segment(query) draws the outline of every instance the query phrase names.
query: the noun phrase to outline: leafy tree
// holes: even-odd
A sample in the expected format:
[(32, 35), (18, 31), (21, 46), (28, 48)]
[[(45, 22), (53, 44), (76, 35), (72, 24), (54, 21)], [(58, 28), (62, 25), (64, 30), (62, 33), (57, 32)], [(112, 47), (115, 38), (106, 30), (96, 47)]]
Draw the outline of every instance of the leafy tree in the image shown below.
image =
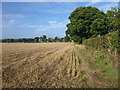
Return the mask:
[(34, 39), (36, 43), (37, 42), (38, 44), (39, 40), (39, 37), (35, 37)]
[(69, 36), (68, 35), (64, 37), (64, 41), (66, 42), (70, 42), (71, 41)]
[(60, 40), (60, 38), (59, 37), (55, 37), (54, 40), (54, 42), (59, 42)]
[(41, 35), (40, 40), (41, 41), (43, 42), (43, 37)]
[(43, 35), (43, 38), (44, 42), (47, 42), (47, 36), (45, 35)]
[(48, 36), (44, 35), (40, 37), (40, 40), (43, 42), (47, 42), (47, 37)]
[(10, 39), (11, 42), (14, 42), (14, 39)]
[(119, 19), (118, 15), (119, 17), (119, 12), (117, 11), (119, 11), (117, 7), (112, 7), (111, 10), (107, 11), (107, 17), (109, 18), (110, 22), (109, 27), (109, 31), (114, 31), (118, 30), (118, 25), (119, 27), (118, 23), (119, 25)]
[(106, 35), (104, 34), (108, 33), (108, 29), (107, 25), (109, 20), (108, 19), (106, 14), (102, 11), (101, 11), (98, 9), (94, 7), (80, 7), (73, 11), (69, 17), (70, 21), (71, 22), (66, 25), (68, 28), (66, 32), (66, 36), (68, 36), (69, 35), (71, 39), (75, 42), (82, 43), (83, 39), (87, 39), (91, 37), (95, 37), (99, 35)]
[(48, 41), (49, 42), (53, 42), (53, 38), (48, 38), (47, 42)]
[(60, 42), (64, 42), (64, 38), (60, 38)]

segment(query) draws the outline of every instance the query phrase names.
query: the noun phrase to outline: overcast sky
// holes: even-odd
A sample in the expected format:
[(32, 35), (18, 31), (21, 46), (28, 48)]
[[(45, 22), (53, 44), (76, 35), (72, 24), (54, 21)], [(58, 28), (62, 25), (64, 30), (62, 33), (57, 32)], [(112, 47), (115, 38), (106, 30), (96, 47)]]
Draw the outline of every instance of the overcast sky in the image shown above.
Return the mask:
[(37, 36), (46, 35), (49, 37), (53, 37), (57, 36), (59, 37), (63, 37), (65, 36), (65, 32), (67, 28), (66, 29), (66, 25), (69, 21), (68, 16), (69, 18), (70, 13), (77, 8), (83, 6), (91, 6), (96, 7), (101, 10), (105, 12), (108, 10), (110, 10), (110, 8), (114, 6), (118, 6), (117, 2), (2, 2), (2, 28), (3, 33), (2, 36), (4, 38), (32, 38)]

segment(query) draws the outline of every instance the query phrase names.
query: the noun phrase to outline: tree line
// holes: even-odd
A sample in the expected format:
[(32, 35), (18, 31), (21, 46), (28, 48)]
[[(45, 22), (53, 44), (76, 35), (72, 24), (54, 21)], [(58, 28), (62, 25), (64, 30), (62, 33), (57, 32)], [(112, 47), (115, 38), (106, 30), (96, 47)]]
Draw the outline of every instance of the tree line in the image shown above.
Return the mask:
[(0, 42), (7, 43), (21, 42), (28, 43), (33, 43), (46, 42), (70, 42), (70, 38), (66, 36), (62, 38), (55, 36), (57, 37), (51, 38), (47, 38), (47, 36), (46, 35), (42, 35), (41, 37), (27, 38), (23, 38), (15, 39), (11, 38), (7, 39), (1, 39)]
[(77, 8), (71, 13), (69, 17), (70, 21), (71, 22), (66, 25), (68, 29), (66, 31), (66, 36), (70, 38), (70, 40), (72, 40), (77, 43), (81, 44), (85, 39), (92, 38), (104, 35), (111, 32), (117, 31), (120, 23), (119, 20), (119, 12), (120, 10), (116, 7), (112, 7), (111, 10), (108, 10), (107, 13), (103, 13), (105, 12), (99, 10), (98, 8), (94, 7), (81, 7)]

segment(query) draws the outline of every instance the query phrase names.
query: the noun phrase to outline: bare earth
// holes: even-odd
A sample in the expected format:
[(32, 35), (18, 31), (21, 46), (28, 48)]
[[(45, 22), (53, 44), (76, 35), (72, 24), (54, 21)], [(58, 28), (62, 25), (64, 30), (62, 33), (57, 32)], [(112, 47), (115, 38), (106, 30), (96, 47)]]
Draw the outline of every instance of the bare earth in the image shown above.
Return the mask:
[[(89, 77), (90, 82), (87, 82), (92, 84), (96, 83), (95, 80), (92, 79), (92, 73), (94, 72), (93, 70), (89, 68), (89, 66), (87, 62), (85, 62), (81, 65), (83, 66), (80, 68), (80, 62), (77, 57), (73, 54), (73, 50), (75, 50), (73, 43), (12, 43), (6, 44), (8, 43), (3, 43), (2, 46), (2, 55), (3, 53), (2, 60), (2, 71), (3, 69), (2, 78), (2, 82), (3, 88), (12, 88), (10, 87), (19, 88), (71, 88), (69, 87), (75, 88), (73, 87), (79, 88), (83, 87), (88, 84), (85, 82), (81, 82), (81, 77), (80, 73), (81, 68), (82, 68), (89, 72), (90, 74), (86, 77)], [(79, 49), (84, 49), (84, 46), (79, 46)]]

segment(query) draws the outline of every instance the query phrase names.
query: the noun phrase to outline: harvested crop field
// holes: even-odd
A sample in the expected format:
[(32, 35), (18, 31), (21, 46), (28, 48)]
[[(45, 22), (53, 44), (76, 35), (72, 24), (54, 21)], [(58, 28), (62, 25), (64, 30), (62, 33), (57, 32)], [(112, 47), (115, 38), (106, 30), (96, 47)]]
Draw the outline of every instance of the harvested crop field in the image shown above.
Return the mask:
[[(2, 71), (3, 69), (2, 76), (2, 84), (3, 88), (72, 88), (94, 87), (117, 87), (117, 83), (114, 81), (113, 82), (103, 78), (103, 80), (97, 76), (99, 73), (103, 74), (106, 73), (101, 71), (103, 70), (96, 70), (90, 67), (90, 60), (86, 57), (88, 56), (81, 55), (83, 54), (79, 52), (85, 49), (85, 47), (80, 45), (76, 45), (72, 43), (3, 43), (2, 46)], [(113, 78), (113, 76), (110, 80), (114, 79), (115, 80), (117, 80), (117, 77)]]

